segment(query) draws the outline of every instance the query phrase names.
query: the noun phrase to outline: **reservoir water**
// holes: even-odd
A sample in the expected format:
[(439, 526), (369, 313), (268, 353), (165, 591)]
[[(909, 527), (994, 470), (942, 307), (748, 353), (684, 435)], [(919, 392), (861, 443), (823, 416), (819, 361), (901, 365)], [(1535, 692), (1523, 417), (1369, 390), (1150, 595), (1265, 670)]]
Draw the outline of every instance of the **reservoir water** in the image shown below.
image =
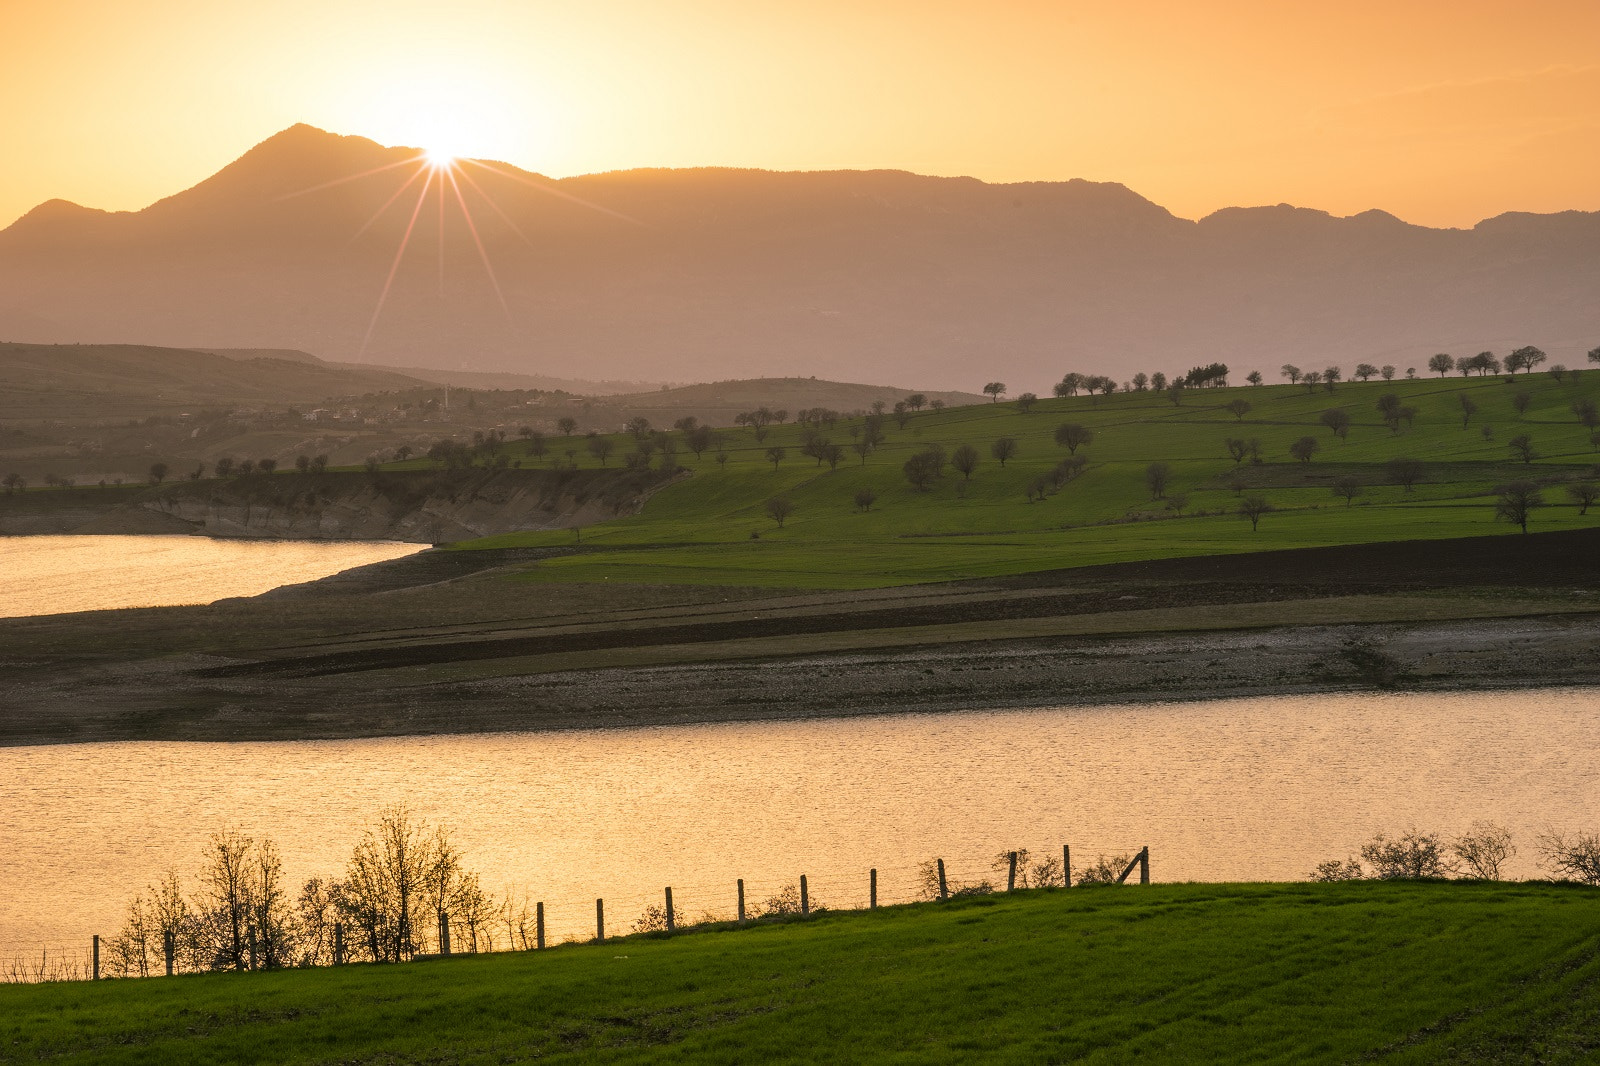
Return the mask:
[(878, 867), (883, 900), (909, 899), (917, 890), (916, 865), (938, 855), (958, 882), (996, 876), (989, 864), (1005, 848), (1055, 854), (1072, 844), (1075, 863), (1149, 847), (1156, 881), (1299, 879), (1322, 859), (1347, 856), (1374, 833), (1415, 826), (1452, 834), (1483, 818), (1510, 827), (1519, 848), (1512, 876), (1537, 876), (1534, 837), (1547, 828), (1600, 830), (1600, 691), (1549, 689), (1476, 694), (1345, 695), (527, 734), (242, 744), (132, 743), (0, 749), (0, 959), (42, 950), (82, 950), (91, 934), (114, 935), (130, 897), (171, 867), (192, 885), (206, 835), (226, 824), (277, 841), (291, 882), (339, 874), (362, 826), (384, 804), (405, 801), (421, 817), (451, 826), (486, 888), (546, 902), (552, 936), (591, 934), (596, 897), (605, 897), (608, 926), (620, 932), (671, 884), (680, 914), (731, 913), (737, 877), (757, 901), (807, 873), (813, 898), (835, 906), (864, 904), (870, 868)]
[(346, 569), (412, 554), (423, 549), (419, 545), (390, 542), (332, 542), (224, 540), (193, 536), (0, 536), (0, 617), (125, 608), (207, 603), (227, 597), (256, 595), (282, 585), (318, 579)]

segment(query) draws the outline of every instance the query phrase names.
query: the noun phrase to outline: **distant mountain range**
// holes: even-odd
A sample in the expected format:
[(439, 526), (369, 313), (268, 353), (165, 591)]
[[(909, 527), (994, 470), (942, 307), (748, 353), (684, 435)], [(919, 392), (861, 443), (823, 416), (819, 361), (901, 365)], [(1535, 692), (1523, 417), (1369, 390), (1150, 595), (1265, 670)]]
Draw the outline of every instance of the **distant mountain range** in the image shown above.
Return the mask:
[[(1083, 182), (997, 184), (888, 171), (789, 173), (721, 169), (639, 170), (553, 180), (500, 164), (462, 164), (454, 186), (418, 205), (417, 152), (300, 126), (276, 135), (199, 185), (137, 212), (109, 213), (51, 200), (0, 232), (0, 339), (305, 350), (331, 360), (469, 372), (648, 381), (791, 375), (908, 382), (970, 391), (997, 377), (1019, 389), (1042, 389), (1068, 369), (1117, 375), (1223, 361), (1238, 368), (1383, 362), (1420, 366), (1428, 354), (1536, 345), (1571, 364), (1600, 340), (1600, 213), (1504, 214), (1464, 231), (1415, 227), (1376, 210), (1344, 219), (1292, 206), (1225, 209), (1196, 222), (1178, 218), (1120, 185)], [(367, 331), (407, 227), (412, 234), (375, 327)], [(478, 239), (462, 220), (457, 191), (474, 218)]]

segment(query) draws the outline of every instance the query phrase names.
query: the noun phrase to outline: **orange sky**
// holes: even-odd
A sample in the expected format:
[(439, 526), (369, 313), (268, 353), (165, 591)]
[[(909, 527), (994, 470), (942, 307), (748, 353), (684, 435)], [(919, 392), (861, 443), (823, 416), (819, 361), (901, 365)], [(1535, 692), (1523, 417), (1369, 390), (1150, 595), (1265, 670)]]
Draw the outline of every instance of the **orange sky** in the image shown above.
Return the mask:
[(887, 167), (1004, 180), (1085, 178), (1120, 181), (1181, 215), (1193, 218), (1225, 205), (1288, 202), (1347, 214), (1378, 206), (1420, 224), (1465, 225), (1505, 210), (1600, 209), (1600, 4), (1592, 0), (1327, 3), (1139, 0), (1117, 3), (908, 0), (569, 0), (433, 0), (281, 0), (257, 4), (187, 0), (0, 0), (0, 226), (51, 196), (104, 208), (135, 208), (196, 182), (269, 135), (298, 121), (391, 143), (441, 146), (555, 175), (640, 166), (740, 165), (787, 169)]

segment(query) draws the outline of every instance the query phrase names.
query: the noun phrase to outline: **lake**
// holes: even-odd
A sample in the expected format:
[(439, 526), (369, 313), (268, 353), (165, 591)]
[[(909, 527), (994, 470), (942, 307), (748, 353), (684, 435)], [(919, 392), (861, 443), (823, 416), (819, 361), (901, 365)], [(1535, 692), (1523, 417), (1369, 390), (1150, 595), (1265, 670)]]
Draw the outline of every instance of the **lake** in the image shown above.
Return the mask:
[(609, 930), (621, 931), (671, 884), (680, 914), (731, 913), (738, 877), (757, 901), (807, 873), (813, 898), (839, 907), (865, 903), (869, 868), (878, 867), (884, 901), (909, 899), (916, 890), (916, 864), (939, 855), (959, 882), (994, 876), (992, 858), (1009, 847), (1056, 855), (1071, 843), (1075, 862), (1150, 847), (1154, 880), (1298, 880), (1322, 859), (1346, 856), (1377, 831), (1417, 826), (1453, 834), (1482, 818), (1509, 826), (1520, 848), (1513, 875), (1536, 876), (1534, 836), (1546, 827), (1600, 829), (1600, 691), (1549, 689), (1475, 694), (1342, 695), (550, 733), (276, 743), (125, 743), (0, 749), (0, 959), (42, 948), (81, 950), (92, 933), (115, 934), (129, 898), (170, 866), (191, 882), (204, 838), (224, 823), (277, 840), (291, 880), (339, 874), (361, 827), (384, 804), (406, 800), (420, 817), (450, 825), (486, 886), (546, 901), (552, 936), (590, 935), (595, 897), (605, 897)]
[(413, 554), (423, 549), (419, 545), (390, 542), (335, 542), (230, 540), (191, 536), (0, 536), (0, 618), (81, 611), (207, 603), (228, 597), (257, 595), (278, 586), (314, 580), (351, 568)]

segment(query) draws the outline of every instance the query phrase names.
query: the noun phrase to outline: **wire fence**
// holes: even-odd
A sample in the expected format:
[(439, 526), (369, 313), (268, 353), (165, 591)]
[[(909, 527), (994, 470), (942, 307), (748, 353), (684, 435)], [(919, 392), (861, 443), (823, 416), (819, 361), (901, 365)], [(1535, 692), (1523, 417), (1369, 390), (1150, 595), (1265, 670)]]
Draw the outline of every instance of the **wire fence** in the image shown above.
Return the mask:
[[(428, 916), (414, 923), (414, 957), (533, 950), (647, 932), (680, 931), (703, 925), (799, 917), (820, 912), (859, 910), (1003, 891), (1149, 879), (1148, 849), (1096, 852), (1092, 860), (1067, 845), (1039, 850), (1021, 848), (933, 857), (920, 863), (875, 867), (856, 864), (812, 864), (791, 874), (767, 870), (754, 877), (663, 882), (659, 889), (580, 896), (569, 891), (542, 895), (533, 884), (505, 887), (492, 914), (464, 920), (461, 916)], [(205, 968), (182, 958), (172, 940), (152, 945), (152, 962), (140, 972), (112, 974), (107, 940), (94, 933), (77, 942), (0, 940), (0, 983), (31, 983), (189, 972)], [(359, 947), (354, 931), (339, 925), (332, 929), (327, 957), (336, 964), (351, 960)], [(248, 968), (257, 968), (253, 943)]]

